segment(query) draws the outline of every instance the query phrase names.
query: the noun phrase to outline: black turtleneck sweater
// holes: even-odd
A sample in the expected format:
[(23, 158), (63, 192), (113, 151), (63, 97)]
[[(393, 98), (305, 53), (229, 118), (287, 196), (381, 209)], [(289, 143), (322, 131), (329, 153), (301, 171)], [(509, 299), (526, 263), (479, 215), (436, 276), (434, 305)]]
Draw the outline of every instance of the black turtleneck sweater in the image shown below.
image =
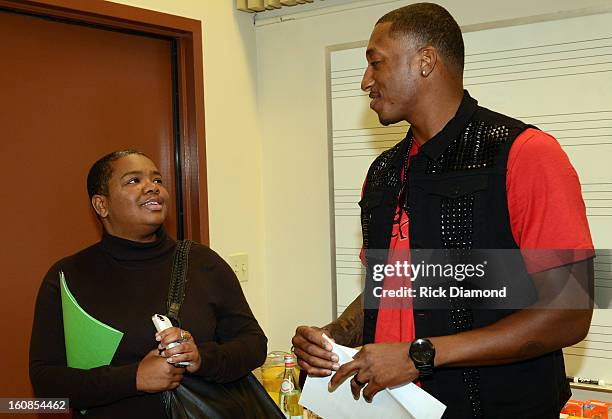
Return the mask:
[[(47, 273), (38, 292), (30, 349), (30, 377), (37, 397), (68, 397), (73, 411), (87, 409), (86, 418), (166, 418), (159, 393), (152, 394), (136, 391), (136, 376), (138, 363), (151, 350), (157, 347), (151, 316), (156, 313), (165, 313), (171, 268), (176, 242), (160, 231), (158, 239), (155, 243), (137, 243), (105, 234), (100, 242), (58, 262)], [(227, 382), (242, 377), (265, 361), (267, 340), (250, 309), (238, 281), (230, 267), (212, 249), (195, 243), (190, 251), (187, 290), (180, 314), (182, 328), (190, 331), (199, 347), (202, 360), (201, 369), (195, 374), (214, 382)], [(123, 332), (123, 337), (110, 365), (89, 370), (67, 368), (66, 361), (59, 280), (59, 271), (63, 271), (69, 288), (82, 308), (95, 318)]]

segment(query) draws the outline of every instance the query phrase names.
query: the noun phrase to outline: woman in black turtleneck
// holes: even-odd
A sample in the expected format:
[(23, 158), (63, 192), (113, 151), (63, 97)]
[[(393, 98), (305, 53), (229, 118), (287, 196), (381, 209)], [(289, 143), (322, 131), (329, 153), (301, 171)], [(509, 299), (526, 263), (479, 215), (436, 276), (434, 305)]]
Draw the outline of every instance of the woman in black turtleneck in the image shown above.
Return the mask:
[[(160, 395), (162, 391), (176, 387), (184, 374), (194, 374), (214, 382), (228, 382), (243, 376), (264, 362), (267, 340), (248, 306), (238, 281), (230, 267), (213, 251), (205, 246), (194, 244), (190, 253), (186, 295), (180, 314), (182, 327), (190, 332), (191, 338), (172, 350), (167, 350), (160, 355), (151, 316), (155, 313), (165, 313), (171, 268), (176, 242), (165, 234), (162, 225), (166, 217), (169, 198), (155, 164), (140, 152), (122, 151), (109, 154), (94, 164), (88, 176), (88, 190), (94, 208), (104, 227), (102, 241), (58, 262), (49, 270), (40, 288), (37, 300), (30, 350), (30, 377), (37, 397), (68, 397), (74, 414), (87, 408), (86, 416), (92, 418), (166, 418)], [(95, 318), (123, 332), (123, 337), (110, 365), (89, 370), (69, 368), (66, 363), (59, 280), (59, 271), (63, 271), (69, 288), (82, 308)], [(173, 328), (164, 334), (161, 346), (179, 339), (180, 328)], [(186, 369), (172, 367), (171, 362), (191, 361)]]

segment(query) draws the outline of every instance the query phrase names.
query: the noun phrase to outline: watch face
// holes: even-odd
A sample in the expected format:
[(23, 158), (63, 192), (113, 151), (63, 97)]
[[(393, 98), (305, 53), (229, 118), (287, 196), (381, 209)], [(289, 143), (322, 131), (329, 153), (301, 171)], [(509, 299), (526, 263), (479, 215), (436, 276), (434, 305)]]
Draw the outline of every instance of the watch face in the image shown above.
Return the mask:
[(430, 363), (434, 360), (435, 352), (433, 345), (428, 341), (421, 339), (417, 339), (411, 346), (410, 350), (410, 354), (414, 362), (419, 364)]

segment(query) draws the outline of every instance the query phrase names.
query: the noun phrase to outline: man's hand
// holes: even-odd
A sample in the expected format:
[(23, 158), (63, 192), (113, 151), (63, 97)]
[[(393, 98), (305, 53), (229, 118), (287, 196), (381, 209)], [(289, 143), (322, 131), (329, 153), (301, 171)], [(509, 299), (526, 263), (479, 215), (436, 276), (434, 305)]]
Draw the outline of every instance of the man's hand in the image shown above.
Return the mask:
[(329, 385), (329, 390), (333, 391), (349, 377), (354, 376), (351, 380), (351, 389), (354, 398), (358, 401), (360, 393), (363, 387), (363, 397), (367, 402), (371, 402), (374, 395), (383, 389), (411, 382), (417, 378), (419, 374), (408, 354), (410, 343), (405, 342), (397, 343), (382, 343), (366, 345), (354, 356), (354, 360), (343, 365), (340, 368), (332, 378)]
[(292, 340), (293, 348), (298, 360), (298, 364), (311, 376), (328, 376), (339, 368), (337, 355), (331, 352), (332, 346), (323, 336), (324, 332), (329, 338), (329, 332), (321, 328), (305, 326), (299, 326), (296, 330), (295, 335)]
[(137, 390), (150, 393), (154, 393), (172, 389), (178, 387), (183, 376), (185, 368), (177, 368), (167, 362), (164, 358), (160, 356), (156, 348), (147, 354), (140, 362), (137, 369), (136, 382)]
[[(157, 340), (160, 342), (158, 348), (161, 352), (161, 356), (165, 358), (168, 363), (173, 364), (181, 362), (188, 362), (191, 364), (185, 368), (188, 372), (193, 373), (199, 370), (201, 366), (201, 357), (197, 346), (192, 335), (187, 331), (176, 327), (172, 327), (159, 332), (155, 335)], [(169, 344), (175, 342), (180, 344), (170, 349), (167, 348)]]

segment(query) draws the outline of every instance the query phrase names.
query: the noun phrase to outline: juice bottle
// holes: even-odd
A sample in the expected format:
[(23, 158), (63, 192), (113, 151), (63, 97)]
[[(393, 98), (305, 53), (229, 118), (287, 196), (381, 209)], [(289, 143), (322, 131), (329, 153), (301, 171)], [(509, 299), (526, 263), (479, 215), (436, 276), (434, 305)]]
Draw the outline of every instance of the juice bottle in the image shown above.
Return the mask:
[(279, 394), (280, 409), (288, 419), (303, 419), (303, 409), (299, 402), (301, 391), (295, 373), (295, 359), (293, 355), (285, 355), (284, 360), (285, 366), (285, 370)]

